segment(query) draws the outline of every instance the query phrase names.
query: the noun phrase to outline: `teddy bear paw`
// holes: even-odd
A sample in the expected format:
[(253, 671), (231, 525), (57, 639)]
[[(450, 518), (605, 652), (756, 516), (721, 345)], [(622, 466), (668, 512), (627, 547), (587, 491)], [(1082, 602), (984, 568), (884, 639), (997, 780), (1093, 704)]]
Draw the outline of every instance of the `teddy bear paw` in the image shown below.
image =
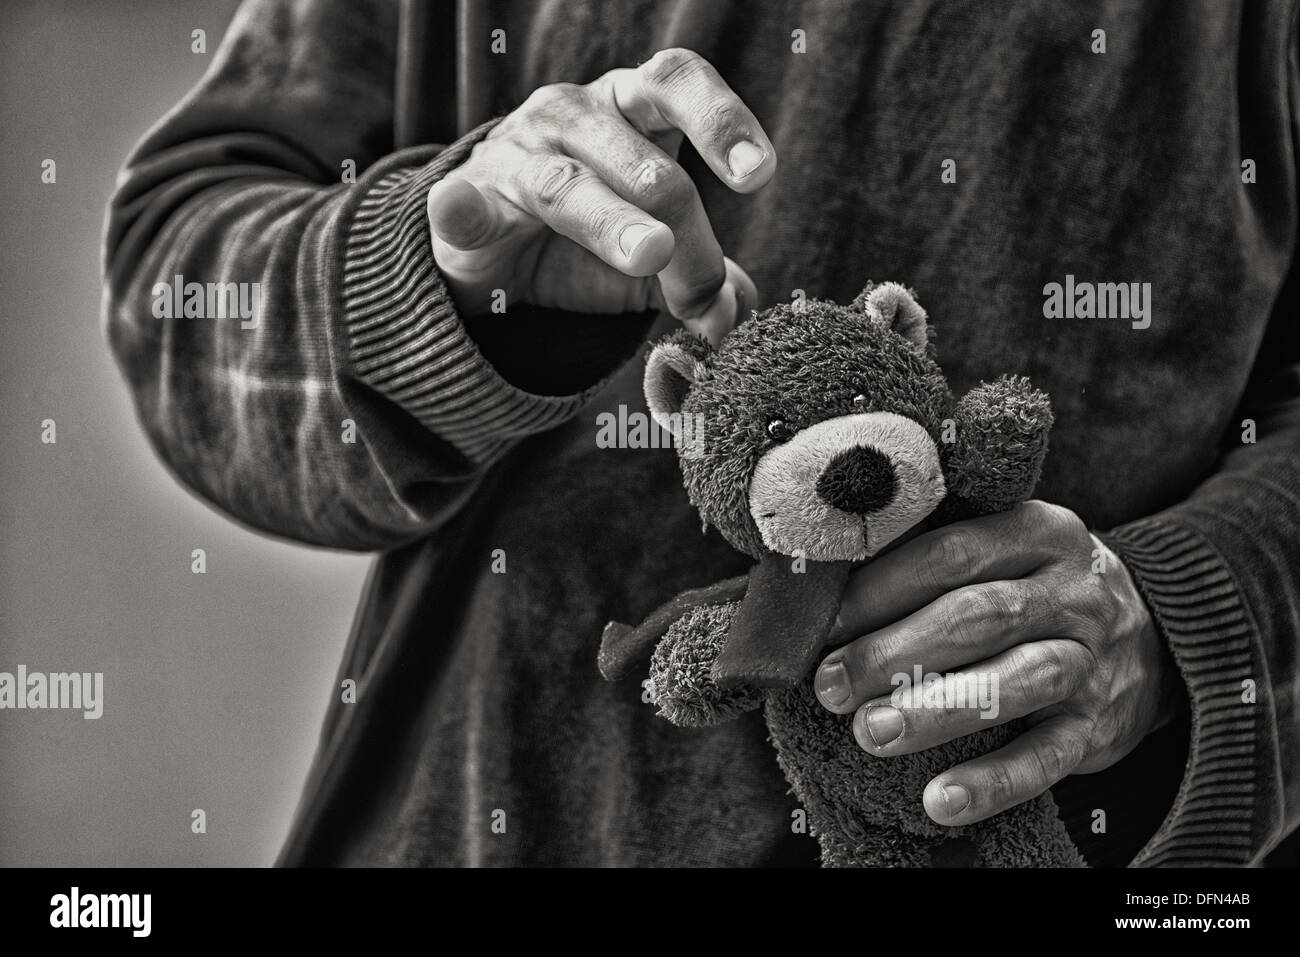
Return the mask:
[(715, 725), (732, 719), (761, 705), (764, 693), (759, 689), (743, 687), (724, 691), (713, 680), (711, 669), (721, 651), (738, 606), (735, 602), (723, 604), (705, 605), (690, 610), (671, 626), (656, 648), (650, 663), (650, 696), (660, 715), (678, 726), (697, 727)]

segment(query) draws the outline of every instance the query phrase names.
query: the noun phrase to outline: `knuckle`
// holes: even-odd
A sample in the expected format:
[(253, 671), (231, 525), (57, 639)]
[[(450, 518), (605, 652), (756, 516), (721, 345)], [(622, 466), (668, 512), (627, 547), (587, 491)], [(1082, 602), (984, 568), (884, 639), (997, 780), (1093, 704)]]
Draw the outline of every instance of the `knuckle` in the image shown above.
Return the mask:
[(978, 550), (973, 535), (966, 531), (954, 529), (940, 534), (928, 546), (921, 562), (922, 572), (932, 586), (943, 586), (955, 581), (966, 581), (973, 577), (979, 568)]
[(1109, 610), (1102, 610), (1104, 606), (1098, 603), (1100, 596), (1095, 593), (1092, 586), (1086, 584), (1075, 599), (1062, 605), (1057, 615), (1062, 635), (1082, 639), (1094, 644), (1102, 643), (1113, 633), (1114, 617)]
[(1028, 579), (1013, 588), (1016, 604), (1016, 615), (1019, 621), (1032, 625), (1042, 625), (1052, 617), (1053, 610), (1060, 602), (1045, 585), (1036, 579)]
[(985, 773), (982, 790), (983, 804), (987, 807), (1002, 807), (1011, 803), (1015, 788), (1014, 780), (1005, 762), (1001, 761), (994, 761), (988, 767)]
[(638, 164), (633, 174), (631, 189), (633, 200), (651, 212), (680, 215), (688, 208), (695, 195), (694, 184), (684, 170), (674, 162), (664, 157), (651, 157)]
[(1042, 695), (1042, 686), (1036, 683), (1036, 675), (1038, 667), (1038, 660), (1032, 657), (1026, 646), (1020, 644), (1009, 653), (1007, 661), (1006, 676), (1011, 684), (1014, 697), (1031, 711), (1035, 701)]
[(1053, 508), (1052, 504), (1040, 499), (1030, 499), (1019, 504), (1016, 508), (1017, 512), (1025, 519), (1037, 524), (1041, 524), (1047, 521)]
[(985, 605), (984, 612), (986, 617), (982, 620), (990, 625), (1019, 622), (1024, 619), (1028, 605), (1027, 599), (1023, 589), (1013, 583), (1009, 585), (990, 585), (980, 590)]
[(977, 586), (963, 589), (953, 593), (952, 607), (947, 616), (947, 622), (952, 629), (968, 639), (987, 631), (998, 630), (1000, 625), (1016, 617), (1019, 610), (1018, 599), (1013, 592), (991, 586)]
[(735, 130), (744, 123), (741, 112), (734, 103), (723, 101), (715, 103), (706, 109), (703, 115), (701, 123), (705, 137), (711, 140), (720, 140), (729, 139)]
[(647, 80), (653, 84), (663, 87), (673, 87), (688, 81), (704, 67), (706, 61), (693, 51), (683, 48), (668, 48), (658, 52), (643, 64), (641, 68)]
[(1040, 783), (1045, 787), (1049, 787), (1069, 775), (1081, 764), (1087, 753), (1088, 746), (1086, 734), (1072, 731), (1063, 730), (1051, 736), (1043, 747), (1034, 749), (1043, 777)]
[(1070, 695), (1074, 689), (1074, 677), (1075, 671), (1056, 646), (1043, 643), (1039, 653), (1028, 668), (1026, 684), (1041, 697), (1054, 702), (1062, 700)]
[(536, 88), (526, 99), (522, 105), (521, 111), (527, 113), (549, 114), (573, 105), (581, 88), (572, 83), (553, 83)]
[(1068, 671), (1059, 654), (1053, 651), (1047, 652), (1031, 676), (1031, 683), (1036, 687), (1043, 689), (1043, 693), (1053, 700), (1059, 700), (1067, 696), (1071, 684)]
[(598, 207), (585, 214), (583, 218), (585, 227), (589, 235), (598, 240), (613, 239), (624, 221), (620, 211), (611, 207)]
[(1110, 716), (1104, 712), (1102, 714), (1088, 713), (1081, 715), (1082, 725), (1071, 737), (1070, 741), (1073, 748), (1073, 756), (1076, 760), (1076, 765), (1083, 762), (1093, 750), (1100, 735), (1104, 733), (1104, 726), (1110, 723), (1104, 720)]
[(445, 179), (450, 180), (472, 169), (485, 163), (488, 155), (499, 150), (499, 138), (498, 134), (504, 122), (491, 130), (486, 137), (474, 145), (466, 158), (459, 168), (451, 172)]
[(1035, 514), (1043, 529), (1051, 536), (1060, 541), (1073, 540), (1081, 534), (1086, 535), (1086, 528), (1083, 522), (1072, 510), (1056, 504), (1034, 500), (1031, 504), (1035, 506)]
[(1108, 580), (1101, 574), (1088, 573), (1066, 584), (1061, 588), (1056, 615), (1061, 632), (1065, 636), (1079, 638), (1094, 644), (1103, 643), (1115, 633), (1119, 618), (1119, 610)]
[(884, 637), (863, 639), (858, 658), (865, 677), (869, 683), (877, 683), (883, 679), (887, 679), (893, 666), (894, 652), (889, 642)]
[(1064, 752), (1054, 736), (1041, 746), (1031, 748), (1028, 752), (1032, 765), (1032, 785), (1035, 790), (1048, 786), (1064, 777), (1067, 764)]
[(584, 179), (585, 173), (581, 166), (575, 161), (566, 157), (553, 157), (538, 165), (533, 175), (532, 190), (538, 203), (544, 208), (553, 209), (564, 203)]
[(952, 611), (941, 616), (939, 620), (940, 633), (937, 637), (936, 644), (945, 647), (951, 653), (969, 653), (972, 648), (976, 646), (982, 629), (960, 611)]
[(516, 174), (522, 167), (518, 160), (521, 149), (518, 141), (513, 134), (502, 129), (508, 123), (508, 119), (499, 124), (482, 140), (475, 144), (463, 162), (446, 176), (443, 181), (468, 180), (476, 186), (482, 183), (496, 184), (503, 179)]

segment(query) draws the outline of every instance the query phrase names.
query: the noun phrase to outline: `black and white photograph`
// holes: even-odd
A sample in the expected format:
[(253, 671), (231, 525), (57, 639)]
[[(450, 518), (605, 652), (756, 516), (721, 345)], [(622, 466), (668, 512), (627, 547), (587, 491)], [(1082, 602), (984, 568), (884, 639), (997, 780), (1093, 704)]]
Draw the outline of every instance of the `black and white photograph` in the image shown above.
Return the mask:
[[(0, 903), (5, 925), (95, 942), (201, 939), (198, 890), (329, 908), (360, 884), (428, 900), (429, 870), (876, 870), (808, 892), (866, 894), (910, 923), (954, 896), (987, 910), (1013, 892), (1055, 933), (1166, 941), (1197, 932), (1226, 948), (1295, 926), (1282, 888), (1300, 848), (1300, 0), (5, 0), (0, 7), (0, 390), (4, 408), (0, 540), (0, 878), (27, 895)], [(603, 892), (625, 905), (631, 890), (612, 874)]]

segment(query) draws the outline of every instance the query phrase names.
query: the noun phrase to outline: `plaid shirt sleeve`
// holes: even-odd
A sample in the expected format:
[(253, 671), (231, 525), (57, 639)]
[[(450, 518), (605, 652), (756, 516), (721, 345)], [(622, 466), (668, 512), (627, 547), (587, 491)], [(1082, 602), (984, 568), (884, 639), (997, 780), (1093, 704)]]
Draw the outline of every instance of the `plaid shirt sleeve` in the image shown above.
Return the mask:
[[(536, 395), (513, 386), (494, 370), (467, 334), (433, 262), (425, 210), (428, 187), (464, 159), (492, 125), (487, 123), (448, 147), (422, 146), (391, 153), (397, 5), (255, 0), (240, 9), (201, 84), (148, 133), (129, 158), (107, 216), (104, 258), (104, 322), (110, 344), (133, 394), (139, 418), (159, 456), (178, 479), (229, 516), (257, 529), (307, 543), (356, 550), (392, 548), (433, 530), (462, 504), (484, 472), (515, 442), (576, 414), (593, 389), (574, 395)], [(256, 320), (184, 316), (190, 284), (235, 284), (259, 304)]]

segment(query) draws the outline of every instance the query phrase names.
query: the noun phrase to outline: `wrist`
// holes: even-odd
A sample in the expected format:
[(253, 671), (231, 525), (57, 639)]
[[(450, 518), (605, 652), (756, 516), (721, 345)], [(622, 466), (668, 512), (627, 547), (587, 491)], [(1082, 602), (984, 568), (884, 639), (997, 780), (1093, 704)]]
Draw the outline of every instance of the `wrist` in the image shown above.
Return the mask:
[(1147, 735), (1180, 720), (1188, 712), (1189, 706), (1186, 687), (1174, 656), (1158, 625), (1153, 611), (1137, 580), (1121, 557), (1105, 543), (1094, 536), (1094, 542), (1108, 553), (1108, 560), (1114, 563), (1126, 604), (1137, 621), (1131, 627), (1141, 647), (1138, 660), (1146, 662), (1148, 693), (1155, 701), (1150, 725), (1146, 730)]

